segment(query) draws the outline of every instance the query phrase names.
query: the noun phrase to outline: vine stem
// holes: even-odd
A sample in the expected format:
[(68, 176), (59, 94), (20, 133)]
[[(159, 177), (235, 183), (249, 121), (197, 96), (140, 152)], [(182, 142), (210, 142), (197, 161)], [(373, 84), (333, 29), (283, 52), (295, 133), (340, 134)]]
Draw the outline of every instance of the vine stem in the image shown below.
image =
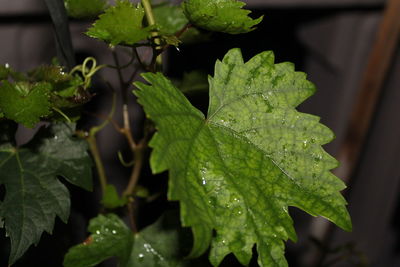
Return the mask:
[(143, 166), (144, 160), (144, 154), (146, 145), (145, 142), (147, 141), (143, 140), (135, 147), (134, 152), (134, 165), (130, 178), (129, 182), (123, 194), (123, 196), (128, 196), (128, 197), (133, 195), (134, 191), (140, 176), (141, 170)]
[[(155, 18), (153, 12), (151, 5), (150, 0), (143, 0), (141, 1), (145, 11), (147, 21), (149, 26), (152, 26), (156, 24)], [(156, 50), (158, 49), (161, 43), (160, 39), (156, 36), (158, 36), (158, 32), (154, 31), (153, 33), (152, 31), (152, 35), (155, 39), (153, 40), (157, 47), (154, 49)], [(156, 55), (156, 64), (159, 66), (163, 65), (162, 64), (162, 59), (161, 55), (157, 55), (157, 53), (155, 53)]]
[(106, 194), (105, 193), (107, 183), (107, 179), (105, 171), (104, 165), (100, 156), (100, 153), (98, 149), (96, 137), (93, 135), (89, 135), (86, 139), (89, 145), (89, 147), (94, 159), (97, 171), (98, 171), (99, 179), (102, 191), (102, 195)]

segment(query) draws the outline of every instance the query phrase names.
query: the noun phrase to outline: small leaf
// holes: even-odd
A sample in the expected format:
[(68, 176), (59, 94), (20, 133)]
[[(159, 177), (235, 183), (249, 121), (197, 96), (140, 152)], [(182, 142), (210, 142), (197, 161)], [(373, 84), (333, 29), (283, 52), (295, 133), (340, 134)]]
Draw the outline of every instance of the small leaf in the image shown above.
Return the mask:
[(172, 5), (167, 3), (163, 3), (153, 8), (153, 11), (158, 28), (160, 34), (165, 35), (173, 35), (182, 29), (189, 22), (183, 12), (181, 6), (177, 5)]
[(249, 32), (254, 30), (254, 26), (261, 22), (262, 16), (254, 20), (248, 16), (252, 12), (241, 8), (246, 4), (236, 0), (221, 0), (217, 1), (213, 0), (185, 0), (182, 4), (183, 9), (186, 16), (190, 22), (199, 27), (207, 30), (227, 33), (232, 34), (237, 34)]
[(216, 267), (231, 251), (243, 265), (247, 265), (252, 257), (252, 247), (256, 244), (259, 257), (258, 261), (261, 266), (287, 266), (284, 254), (284, 241), (297, 238), (287, 206), (295, 206), (314, 216), (324, 216), (345, 230), (351, 230), (351, 222), (345, 206), (346, 202), (339, 191), (345, 188), (344, 183), (329, 171), (337, 166), (336, 161), (320, 147), (333, 139), (333, 133), (319, 122), (318, 117), (298, 112), (294, 108), (315, 92), (315, 86), (306, 79), (305, 73), (295, 72), (292, 63), (274, 64), (273, 52), (263, 52), (245, 64), (239, 49), (233, 49), (227, 53), (222, 62), (218, 61), (215, 68), (215, 77), (209, 78), (210, 88), (210, 103), (207, 119), (199, 110), (195, 109), (177, 88), (161, 74), (146, 73), (142, 76), (152, 84), (135, 83), (139, 90), (135, 92), (146, 113), (155, 123), (158, 131), (149, 144), (154, 148), (150, 160), (152, 171), (156, 173), (169, 170), (169, 199), (180, 201), (182, 225), (191, 226), (194, 236), (194, 245), (191, 256), (202, 255), (211, 243), (210, 261)]
[(81, 18), (93, 18), (97, 16), (102, 13), (107, 6), (107, 1), (105, 0), (83, 0), (85, 1), (79, 0), (64, 0), (65, 5), (68, 15), (71, 17), (80, 19)]
[(109, 184), (108, 184), (105, 189), (105, 191), (101, 202), (104, 207), (109, 209), (113, 209), (124, 206), (126, 204), (127, 204), (128, 199), (126, 197), (122, 197), (122, 199), (118, 194), (115, 187), (113, 185)]
[(0, 80), (3, 80), (8, 78), (10, 71), (9, 67), (5, 65), (0, 65)]
[(207, 92), (208, 90), (208, 75), (204, 72), (200, 71), (195, 71), (189, 72), (183, 74), (183, 78), (181, 83), (178, 87), (180, 88), (182, 92), (186, 93), (195, 92)]
[[(0, 205), (0, 217), (4, 219), (7, 236), (11, 238), (11, 250), (9, 263), (13, 264), (28, 249), (31, 244), (37, 244), (43, 231), (52, 232), (55, 217), (59, 216), (65, 223), (69, 215), (70, 202), (68, 190), (55, 176), (62, 175), (68, 180), (72, 181), (92, 179), (84, 175), (90, 175), (90, 166), (86, 165), (88, 161), (86, 152), (82, 155), (77, 155), (81, 150), (82, 142), (73, 142), (62, 136), (68, 134), (67, 126), (57, 125), (47, 129), (50, 137), (46, 137), (42, 134), (35, 136), (32, 142), (25, 146), (17, 148), (12, 145), (13, 140), (9, 140), (9, 143), (4, 143), (7, 136), (13, 138), (13, 128), (6, 125), (10, 133), (1, 137), (3, 143), (0, 147), (0, 184), (4, 184), (6, 193), (4, 200)], [(75, 182), (75, 184), (84, 184), (87, 188), (88, 182)]]
[(106, 215), (100, 215), (90, 221), (89, 228), (88, 230), (92, 233), (88, 239), (82, 243), (71, 248), (65, 256), (63, 265), (66, 267), (86, 267), (95, 266), (105, 260), (112, 257), (117, 257), (121, 260), (123, 265), (127, 261), (131, 252), (133, 244), (133, 235), (131, 231), (119, 217), (114, 214), (110, 214)]
[(124, 0), (117, 0), (116, 5), (105, 10), (104, 14), (100, 15), (98, 20), (94, 24), (86, 33), (89, 37), (97, 38), (109, 43), (114, 46), (120, 44), (132, 45), (149, 37), (151, 27), (143, 28), (142, 23), (145, 14), (143, 9), (139, 4), (136, 8), (131, 2)]
[(18, 82), (14, 84), (4, 80), (0, 86), (0, 108), (6, 117), (24, 125), (28, 127), (33, 127), (39, 122), (41, 117), (47, 116), (51, 114), (51, 105), (49, 101), (51, 86), (49, 83), (41, 82), (43, 83), (30, 84), (23, 82)]
[(207, 266), (208, 264), (203, 263), (199, 260), (189, 260), (185, 258), (189, 252), (192, 239), (190, 231), (180, 227), (179, 218), (179, 214), (175, 212), (170, 211), (162, 215), (158, 220), (135, 235), (135, 240), (131, 255), (127, 264), (121, 267), (149, 266), (170, 267), (182, 267)]

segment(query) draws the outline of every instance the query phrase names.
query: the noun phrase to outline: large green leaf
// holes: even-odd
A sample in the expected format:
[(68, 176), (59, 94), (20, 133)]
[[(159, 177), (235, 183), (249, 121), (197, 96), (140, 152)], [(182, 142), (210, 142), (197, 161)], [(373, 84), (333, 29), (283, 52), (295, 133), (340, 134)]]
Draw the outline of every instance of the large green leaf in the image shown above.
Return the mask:
[(242, 2), (235, 0), (185, 0), (182, 4), (183, 9), (186, 16), (190, 22), (199, 27), (212, 31), (223, 32), (231, 34), (237, 34), (249, 32), (254, 30), (254, 26), (261, 22), (262, 17), (258, 18), (254, 20), (248, 16), (252, 12), (241, 8), (246, 4)]
[(28, 127), (33, 127), (39, 122), (41, 117), (51, 115), (51, 105), (49, 100), (50, 96), (51, 86), (49, 83), (43, 82), (32, 84), (25, 82), (10, 83), (5, 79), (0, 86), (0, 109), (6, 117), (24, 125)]
[(322, 149), (321, 145), (333, 139), (333, 133), (319, 122), (318, 117), (298, 112), (295, 107), (312, 94), (316, 88), (306, 78), (304, 73), (295, 72), (292, 63), (274, 64), (273, 52), (260, 53), (245, 64), (239, 49), (233, 49), (220, 61), (216, 63), (214, 78), (210, 78), (210, 104), (207, 118), (198, 110), (194, 108), (178, 89), (161, 74), (143, 74), (144, 78), (152, 85), (136, 84), (139, 89), (136, 93), (148, 116), (155, 122), (158, 129), (150, 144), (154, 149), (151, 156), (151, 166), (154, 173), (169, 170), (169, 199), (181, 201), (181, 220), (184, 226), (191, 226), (194, 236), (194, 246), (190, 256), (197, 256), (203, 253), (211, 242), (210, 261), (216, 267), (228, 253), (232, 252), (243, 265), (249, 264), (252, 254), (252, 248), (256, 243), (261, 266), (287, 266), (284, 256), (284, 240), (296, 240), (296, 234), (288, 210), (288, 206), (295, 206), (314, 216), (323, 216), (346, 230), (351, 230), (351, 222), (345, 206), (346, 202), (339, 191), (345, 188), (344, 183), (330, 172), (338, 163)]
[[(9, 261), (12, 265), (28, 249), (31, 244), (37, 244), (43, 231), (51, 233), (54, 223), (55, 217), (59, 216), (65, 223), (69, 215), (70, 202), (68, 190), (55, 176), (63, 175), (68, 181), (85, 188), (91, 188), (91, 164), (85, 149), (85, 144), (80, 141), (73, 140), (69, 135), (73, 130), (66, 125), (55, 125), (46, 130), (42, 129), (32, 142), (22, 147), (14, 147), (9, 139), (9, 144), (4, 142), (0, 147), (0, 184), (4, 184), (6, 192), (4, 200), (0, 205), (0, 216), (4, 221), (7, 235), (11, 240), (11, 250)], [(6, 136), (11, 138), (13, 134), (9, 132)], [(6, 125), (7, 130), (13, 128)]]
[(142, 40), (145, 40), (150, 34), (150, 27), (145, 28), (141, 25), (145, 14), (143, 8), (139, 5), (135, 7), (132, 3), (126, 0), (117, 0), (116, 5), (106, 9), (104, 14), (100, 15), (99, 18), (87, 32), (86, 34), (91, 37), (100, 39), (113, 45), (123, 44), (132, 45)]
[(106, 215), (100, 215), (90, 221), (89, 230), (92, 234), (85, 242), (71, 248), (66, 255), (64, 259), (64, 267), (84, 267), (95, 266), (108, 258), (116, 256), (121, 260), (123, 265), (128, 260), (133, 244), (133, 234), (131, 231), (119, 217), (113, 214)]

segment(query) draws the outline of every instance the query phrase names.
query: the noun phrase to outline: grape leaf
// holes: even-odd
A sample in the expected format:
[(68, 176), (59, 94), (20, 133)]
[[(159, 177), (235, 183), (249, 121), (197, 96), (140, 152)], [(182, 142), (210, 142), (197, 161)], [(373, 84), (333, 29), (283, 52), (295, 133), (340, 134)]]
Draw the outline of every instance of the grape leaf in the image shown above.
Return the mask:
[(190, 22), (199, 27), (207, 30), (227, 33), (232, 34), (237, 34), (249, 32), (255, 29), (254, 26), (261, 22), (263, 17), (260, 17), (254, 20), (248, 16), (252, 12), (241, 8), (246, 4), (236, 0), (221, 0), (217, 1), (213, 0), (185, 0), (182, 4), (183, 9), (186, 16)]
[(324, 216), (345, 230), (351, 230), (351, 222), (345, 206), (346, 202), (339, 191), (345, 188), (345, 184), (330, 172), (338, 163), (322, 149), (321, 145), (333, 140), (333, 133), (319, 122), (318, 117), (296, 111), (295, 107), (315, 92), (314, 85), (307, 81), (304, 73), (295, 72), (292, 63), (274, 64), (273, 52), (263, 52), (244, 64), (239, 48), (227, 52), (222, 62), (217, 61), (214, 78), (210, 78), (210, 104), (207, 118), (198, 110), (194, 108), (178, 89), (161, 74), (144, 73), (143, 77), (152, 84), (135, 83), (139, 90), (135, 92), (147, 115), (155, 122), (158, 131), (149, 144), (154, 148), (150, 161), (153, 173), (169, 170), (169, 199), (180, 201), (182, 225), (192, 227), (195, 242), (190, 256), (203, 254), (211, 242), (210, 261), (216, 267), (228, 253), (232, 252), (242, 264), (247, 265), (252, 257), (252, 248), (256, 243), (259, 257), (258, 261), (261, 266), (287, 266), (284, 254), (284, 242), (289, 238), (295, 242), (297, 238), (287, 206), (295, 206), (314, 216)]
[(74, 18), (92, 18), (102, 13), (107, 6), (107, 1), (105, 0), (84, 0), (86, 1), (78, 0), (64, 0), (64, 2), (68, 15)]
[(97, 38), (109, 43), (114, 46), (120, 44), (132, 45), (142, 40), (145, 40), (150, 34), (151, 27), (142, 28), (142, 22), (145, 14), (143, 9), (139, 4), (136, 8), (131, 2), (124, 0), (117, 0), (116, 5), (106, 9), (104, 14), (100, 15), (98, 20), (93, 25), (86, 33), (89, 37)]
[(122, 207), (127, 204), (128, 200), (126, 197), (120, 197), (114, 185), (108, 184), (105, 189), (101, 202), (104, 207), (108, 209), (114, 209), (120, 207)]
[[(55, 176), (63, 175), (68, 181), (86, 188), (91, 188), (91, 178), (90, 161), (85, 150), (85, 144), (80, 141), (75, 141), (67, 135), (73, 131), (70, 127), (62, 124), (52, 126), (46, 130), (42, 128), (40, 133), (28, 144), (22, 147), (14, 147), (10, 139), (8, 143), (3, 139), (0, 148), (0, 184), (4, 184), (6, 192), (4, 200), (0, 205), (0, 217), (4, 219), (7, 236), (11, 238), (11, 251), (8, 263), (13, 264), (28, 249), (31, 244), (37, 244), (43, 231), (51, 233), (56, 215), (66, 222), (69, 215), (70, 202), (68, 190)], [(0, 139), (9, 138), (15, 134), (10, 132)]]
[(181, 6), (177, 5), (172, 5), (167, 3), (163, 3), (153, 8), (153, 11), (158, 28), (160, 33), (166, 35), (173, 35), (184, 27), (189, 21), (184, 14)]
[(32, 84), (25, 82), (19, 82), (12, 84), (5, 79), (0, 86), (0, 108), (6, 117), (24, 125), (28, 127), (33, 127), (40, 121), (40, 117), (51, 115), (51, 105), (49, 101), (51, 86), (49, 83), (43, 82)]
[(131, 231), (119, 217), (114, 214), (110, 214), (106, 215), (100, 215), (90, 221), (89, 230), (92, 234), (86, 241), (71, 248), (65, 256), (64, 261), (64, 267), (84, 267), (95, 266), (108, 258), (116, 256), (121, 260), (123, 267), (128, 259), (132, 249), (133, 241), (133, 234)]
[(207, 266), (200, 260), (189, 260), (184, 258), (190, 250), (191, 240), (192, 240), (190, 232), (180, 226), (178, 213), (173, 211), (167, 211), (154, 223), (148, 226), (135, 235), (134, 245), (128, 262), (124, 267), (146, 266), (173, 267), (182, 267)]

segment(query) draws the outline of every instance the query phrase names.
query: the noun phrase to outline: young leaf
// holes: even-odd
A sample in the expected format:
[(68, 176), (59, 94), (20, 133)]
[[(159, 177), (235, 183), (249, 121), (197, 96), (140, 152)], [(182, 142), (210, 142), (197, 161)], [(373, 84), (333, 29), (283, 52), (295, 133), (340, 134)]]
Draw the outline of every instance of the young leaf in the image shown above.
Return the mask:
[(111, 214), (105, 215), (100, 215), (90, 221), (89, 230), (92, 234), (86, 241), (71, 248), (66, 255), (64, 259), (64, 267), (85, 267), (94, 266), (109, 258), (116, 256), (124, 263), (128, 259), (132, 249), (133, 241), (133, 235), (131, 231), (117, 215)]
[(74, 18), (91, 18), (95, 17), (103, 12), (107, 5), (107, 4), (106, 0), (83, 0), (85, 1), (79, 0), (64, 0), (64, 2), (68, 15)]
[(6, 80), (3, 80), (0, 86), (0, 109), (6, 117), (24, 125), (28, 127), (33, 127), (40, 121), (40, 117), (51, 115), (51, 105), (49, 101), (51, 86), (49, 83), (43, 82), (32, 84), (24, 82), (11, 83)]
[[(214, 78), (210, 78), (210, 104), (207, 118), (198, 110), (194, 108), (178, 89), (161, 74), (146, 73), (142, 76), (152, 85), (136, 84), (140, 90), (135, 92), (147, 115), (156, 123), (158, 131), (149, 144), (154, 148), (150, 159), (152, 170), (156, 173), (169, 170), (169, 199), (181, 201), (181, 220), (184, 226), (191, 226), (194, 236), (194, 245), (191, 256), (203, 254), (211, 242), (210, 261), (216, 267), (228, 253), (232, 252), (242, 264), (247, 265), (251, 259), (253, 244), (257, 245), (260, 266), (286, 266), (283, 241), (289, 239), (296, 241), (296, 235), (288, 210), (288, 206), (295, 206), (314, 216), (324, 216), (345, 230), (351, 230), (351, 222), (345, 206), (346, 202), (339, 192), (346, 186), (330, 172), (338, 163), (322, 149), (321, 145), (333, 140), (333, 133), (319, 122), (319, 117), (297, 112), (295, 107), (311, 95), (315, 91), (314, 85), (307, 81), (304, 73), (295, 72), (292, 63), (274, 64), (273, 52), (260, 53), (245, 64), (238, 48), (227, 53), (223, 60), (216, 63)], [(213, 229), (217, 232), (213, 238)]]
[(145, 40), (150, 34), (150, 27), (142, 28), (142, 22), (145, 14), (143, 8), (139, 5), (136, 7), (130, 2), (126, 0), (117, 0), (116, 5), (105, 10), (104, 14), (100, 15), (98, 20), (94, 24), (86, 33), (89, 37), (97, 38), (109, 43), (114, 46), (120, 44), (132, 45), (142, 40)]
[[(66, 137), (71, 131), (66, 125), (56, 125), (48, 129), (46, 138), (44, 134), (45, 130), (42, 129), (40, 134), (36, 136), (31, 143), (23, 147), (16, 147), (12, 145), (13, 140), (4, 141), (0, 148), (0, 184), (4, 184), (6, 192), (4, 200), (0, 205), (0, 217), (4, 219), (7, 236), (11, 238), (11, 251), (8, 263), (13, 264), (28, 249), (31, 244), (37, 244), (43, 231), (51, 233), (56, 215), (66, 222), (69, 215), (70, 202), (68, 190), (55, 176), (62, 175), (69, 181), (87, 188), (91, 187), (90, 176), (90, 161), (87, 154), (82, 148), (82, 142), (75, 142), (71, 139)], [(8, 133), (7, 135), (10, 139), (14, 134)]]
[(254, 26), (261, 22), (262, 16), (254, 20), (248, 16), (252, 12), (241, 8), (246, 4), (236, 0), (221, 0), (217, 1), (213, 0), (185, 0), (182, 4), (183, 9), (186, 16), (190, 22), (199, 27), (207, 30), (227, 33), (232, 34), (237, 34), (249, 32), (254, 30)]
[(114, 185), (108, 184), (105, 189), (105, 191), (101, 202), (104, 207), (110, 209), (112, 209), (124, 206), (126, 203), (127, 205), (128, 199), (125, 197), (120, 197)]

